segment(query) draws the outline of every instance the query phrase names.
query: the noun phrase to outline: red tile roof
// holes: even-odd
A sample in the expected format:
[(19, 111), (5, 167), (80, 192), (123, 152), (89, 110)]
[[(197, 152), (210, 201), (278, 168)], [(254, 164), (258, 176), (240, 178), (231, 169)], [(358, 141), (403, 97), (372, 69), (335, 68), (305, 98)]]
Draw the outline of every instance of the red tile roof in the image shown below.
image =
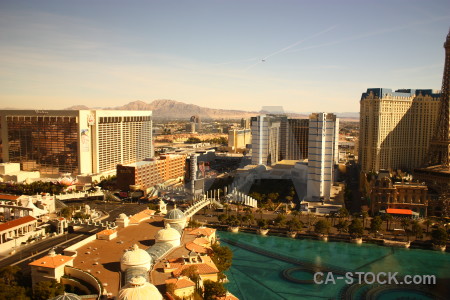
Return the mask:
[(6, 222), (7, 223), (0, 224), (0, 232), (3, 231), (31, 222), (36, 221), (37, 219), (31, 216), (24, 216), (26, 217), (21, 217), (21, 218)]
[(200, 228), (193, 229), (193, 230), (189, 232), (189, 234), (194, 235), (200, 235), (209, 236), (216, 232), (216, 229), (205, 227), (198, 227)]
[(194, 239), (193, 243), (194, 243), (201, 246), (208, 246), (210, 243), (208, 239), (204, 238), (200, 237), (202, 238), (198, 238)]
[(185, 246), (188, 250), (203, 254), (204, 253), (208, 253), (209, 251), (209, 249), (203, 246), (197, 244), (193, 242), (187, 242)]
[(118, 231), (115, 229), (106, 229), (102, 231), (97, 233), (97, 235), (110, 235), (115, 233), (116, 232)]
[(193, 286), (195, 286), (195, 283), (188, 278), (186, 277), (182, 277), (178, 278), (173, 278), (165, 280), (166, 284), (171, 284), (171, 283), (175, 284), (177, 290), (178, 289), (185, 288)]
[(412, 215), (412, 210), (406, 209), (389, 209), (388, 207), (387, 212), (387, 213), (392, 214), (399, 214), (408, 215)]
[(74, 259), (74, 257), (68, 256), (58, 255), (54, 255), (56, 256), (46, 256), (34, 261), (28, 264), (31, 266), (36, 266), (48, 268), (55, 268), (67, 263), (68, 262)]
[(138, 224), (142, 221), (151, 218), (151, 216), (153, 216), (155, 212), (154, 210), (146, 209), (130, 217), (130, 223), (131, 225), (136, 224)]
[(0, 194), (0, 200), (10, 200), (15, 201), (21, 196), (13, 195), (12, 195)]
[(217, 300), (239, 300), (238, 298), (229, 292), (227, 292), (227, 294), (225, 296), (217, 298)]

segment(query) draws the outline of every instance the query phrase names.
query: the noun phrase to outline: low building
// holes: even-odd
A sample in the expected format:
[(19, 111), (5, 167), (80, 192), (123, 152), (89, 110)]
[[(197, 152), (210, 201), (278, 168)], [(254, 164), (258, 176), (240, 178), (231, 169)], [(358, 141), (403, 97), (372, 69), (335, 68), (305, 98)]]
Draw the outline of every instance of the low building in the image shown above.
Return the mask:
[(181, 182), (184, 178), (186, 159), (185, 155), (172, 154), (170, 155), (162, 155), (158, 158), (154, 158), (126, 165), (117, 165), (117, 181), (118, 187), (122, 190), (129, 190), (131, 185), (140, 185), (144, 190), (156, 185), (163, 183), (171, 179), (179, 179)]
[(10, 252), (15, 251), (22, 243), (26, 243), (36, 238), (39, 238), (45, 235), (45, 228), (37, 228), (37, 219), (31, 216), (25, 216), (20, 218), (0, 224), (0, 255), (5, 255)]
[(388, 209), (401, 209), (410, 210), (422, 217), (426, 217), (428, 215), (427, 211), (429, 199), (428, 190), (427, 186), (423, 183), (405, 182), (394, 182), (388, 177), (384, 177), (382, 178), (376, 179), (371, 188), (370, 197), (371, 207), (371, 213), (375, 214), (381, 211), (387, 212)]
[(178, 278), (171, 278), (166, 280), (166, 290), (170, 291), (171, 290), (170, 285), (173, 285), (173, 294), (178, 297), (182, 299), (193, 299), (193, 295), (195, 291), (195, 283), (185, 276), (182, 276)]
[(33, 288), (39, 281), (46, 281), (55, 280), (59, 283), (61, 278), (64, 274), (65, 266), (73, 266), (74, 257), (61, 255), (57, 255), (53, 249), (48, 255), (41, 258), (30, 263), (31, 269), (32, 282)]
[(247, 151), (247, 145), (250, 145), (252, 142), (251, 137), (251, 130), (249, 129), (233, 129), (228, 131), (228, 151), (234, 153), (242, 153), (246, 151)]
[(190, 231), (188, 231), (188, 234), (192, 235), (196, 235), (197, 237), (201, 237), (206, 238), (209, 242), (209, 244), (213, 244), (216, 240), (216, 229), (205, 227), (198, 227), (200, 228), (196, 228)]
[(102, 231), (97, 233), (97, 239), (102, 240), (108, 240), (108, 241), (113, 239), (117, 237), (117, 230), (115, 229), (106, 229)]
[(218, 280), (218, 275), (219, 271), (209, 255), (200, 255), (192, 250), (187, 257), (182, 257), (175, 259), (170, 259), (165, 263), (164, 270), (165, 273), (171, 272), (174, 277), (179, 277), (184, 270), (192, 266), (195, 266), (202, 281), (209, 280), (217, 282)]

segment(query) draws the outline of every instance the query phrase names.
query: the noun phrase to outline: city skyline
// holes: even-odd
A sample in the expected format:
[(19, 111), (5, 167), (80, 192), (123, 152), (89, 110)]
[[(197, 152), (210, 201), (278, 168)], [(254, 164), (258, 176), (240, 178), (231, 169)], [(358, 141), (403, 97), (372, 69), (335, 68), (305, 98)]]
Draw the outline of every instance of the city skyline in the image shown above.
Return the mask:
[(274, 1), (191, 1), (187, 2), (135, 1), (125, 4), (118, 1), (73, 2), (43, 1), (0, 2), (0, 80), (0, 108), (62, 109), (75, 105), (86, 105), (90, 107), (115, 107), (137, 100), (148, 103), (157, 99), (170, 99), (206, 107), (254, 111), (264, 105), (272, 105), (275, 101), (290, 112), (321, 111), (358, 112), (360, 94), (368, 88), (382, 87), (395, 89), (406, 88), (440, 89), (444, 60), (443, 44), (450, 22), (450, 5), (445, 1), (430, 1), (361, 2), (353, 1), (330, 2), (284, 1), (282, 5)]

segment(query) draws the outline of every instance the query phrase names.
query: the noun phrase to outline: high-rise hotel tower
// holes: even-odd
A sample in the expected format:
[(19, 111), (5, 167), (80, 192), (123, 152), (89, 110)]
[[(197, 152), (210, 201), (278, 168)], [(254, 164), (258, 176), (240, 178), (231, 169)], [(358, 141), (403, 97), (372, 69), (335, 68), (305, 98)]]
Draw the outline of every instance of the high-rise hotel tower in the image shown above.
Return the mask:
[(0, 112), (1, 151), (0, 156), (3, 162), (12, 162), (21, 163), (21, 168), (26, 171), (37, 170), (46, 176), (58, 176), (62, 173), (69, 173), (73, 175), (86, 174), (98, 174), (110, 172), (114, 172), (117, 164), (126, 164), (136, 162), (153, 156), (152, 135), (152, 111), (81, 110), (5, 110)]
[(394, 92), (390, 89), (380, 88), (371, 88), (362, 94), (360, 105), (360, 129), (359, 152), (359, 161), (364, 172), (375, 171), (382, 169), (398, 169), (411, 171), (423, 164), (435, 126), (438, 113), (440, 94), (432, 90), (414, 90), (410, 89), (398, 90)]
[(334, 166), (338, 161), (338, 157), (339, 119), (333, 113), (314, 113), (309, 116), (308, 163), (307, 192), (307, 201), (314, 201), (329, 200), (331, 195), (331, 188), (334, 181)]

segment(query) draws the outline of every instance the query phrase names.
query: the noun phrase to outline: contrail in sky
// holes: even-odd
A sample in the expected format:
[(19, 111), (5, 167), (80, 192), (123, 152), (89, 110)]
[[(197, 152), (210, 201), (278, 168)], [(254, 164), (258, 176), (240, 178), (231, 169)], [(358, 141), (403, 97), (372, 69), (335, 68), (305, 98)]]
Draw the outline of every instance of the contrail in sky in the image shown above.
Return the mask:
[(321, 35), (334, 29), (338, 25), (334, 25), (326, 29), (311, 36), (304, 39), (298, 41), (288, 46), (274, 52), (266, 56), (260, 61), (259, 61), (243, 70), (246, 71), (250, 69), (269, 58), (273, 56), (277, 55), (286, 51), (308, 40)]
[(420, 21), (407, 24), (395, 27), (381, 29), (376, 31), (369, 32), (361, 34), (330, 42), (316, 45), (309, 46), (289, 51), (289, 53), (296, 52), (304, 50), (319, 48), (330, 46), (338, 44), (345, 42), (357, 40), (374, 36), (397, 31), (418, 25), (421, 25), (431, 23), (442, 20), (448, 19), (450, 16), (442, 16), (440, 17), (436, 17), (433, 19), (424, 21)]

